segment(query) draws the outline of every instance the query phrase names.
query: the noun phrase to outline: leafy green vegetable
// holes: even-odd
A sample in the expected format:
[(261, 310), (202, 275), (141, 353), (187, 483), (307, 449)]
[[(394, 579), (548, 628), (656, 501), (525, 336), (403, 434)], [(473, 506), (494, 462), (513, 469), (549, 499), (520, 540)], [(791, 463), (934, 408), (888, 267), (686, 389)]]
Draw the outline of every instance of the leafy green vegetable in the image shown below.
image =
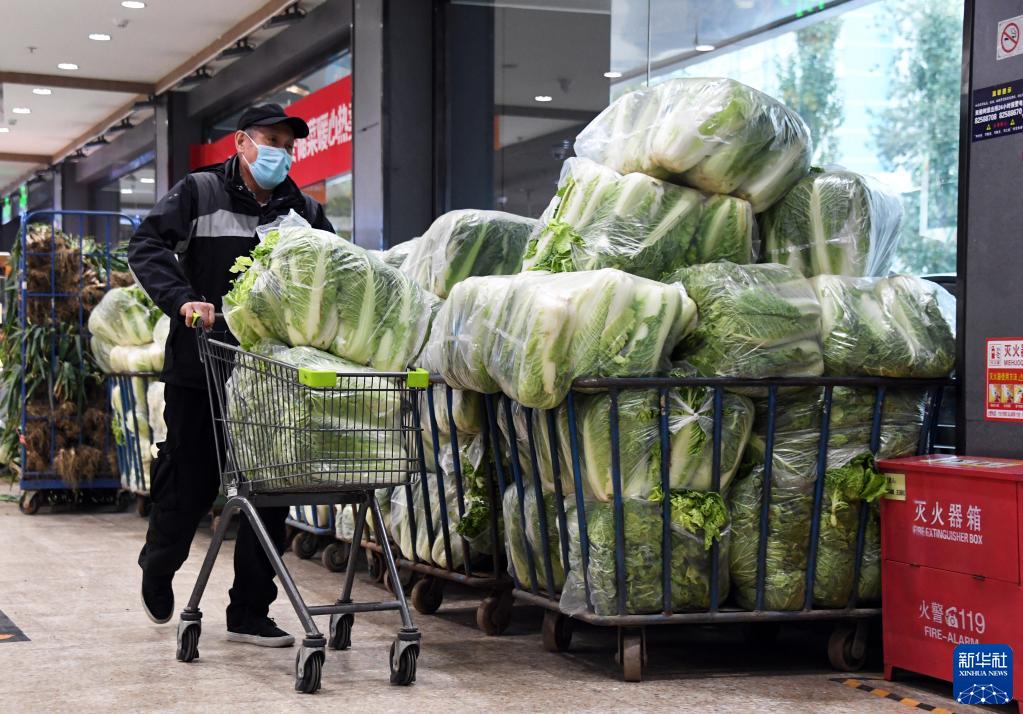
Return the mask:
[(814, 604), (819, 607), (843, 607), (850, 601), (854, 588), (856, 546), (860, 504), (876, 502), (885, 491), (885, 478), (877, 469), (872, 456), (866, 453), (857, 456), (840, 468), (831, 468), (826, 473), (821, 512), (817, 559), (814, 583)]
[(805, 376), (819, 376), (824, 370), (821, 350), (820, 305), (808, 281), (793, 269), (774, 264), (739, 266), (728, 261), (684, 268), (670, 280), (681, 282), (689, 296), (696, 302), (700, 318), (696, 328), (676, 352), (676, 357), (683, 359), (701, 375), (755, 378)]
[(239, 259), (236, 266), (242, 273), (224, 299), (224, 312), (229, 328), (246, 350), (262, 338), (272, 338), (296, 347), (306, 346), (324, 350), (355, 363), (387, 371), (404, 370), (421, 349), (427, 334), (435, 300), (404, 275), (359, 247), (331, 233), (300, 226), (289, 226), (271, 230), (249, 259)]
[(577, 136), (574, 153), (624, 173), (641, 172), (713, 193), (730, 194), (746, 199), (759, 214), (777, 201), (808, 172), (812, 150), (809, 131), (801, 118), (780, 102), (734, 80), (713, 78), (678, 78), (626, 94), (610, 105)]
[[(718, 588), (721, 601), (727, 596), (729, 587), (727, 563), (728, 541), (728, 511), (720, 493), (681, 491), (670, 495), (671, 521), (671, 606), (673, 611), (704, 609), (710, 606), (710, 555), (713, 542), (721, 539)], [(663, 519), (662, 504), (656, 500), (624, 499), (623, 503), (625, 614), (643, 614), (664, 610), (663, 568), (662, 563)], [(614, 504), (607, 502), (588, 502), (586, 508), (587, 533), (589, 540), (589, 556), (587, 574), (591, 603), (595, 613), (602, 616), (619, 614), (618, 599)], [(574, 507), (567, 513), (571, 567), (560, 604), (564, 611), (571, 613), (587, 609), (585, 585), (583, 581), (578, 519)]]
[(402, 270), (421, 287), (442, 298), (446, 298), (455, 284), (471, 276), (510, 275), (520, 271), (527, 240), (536, 225), (536, 220), (496, 211), (462, 209), (449, 212), (437, 218), (423, 236), (415, 241), (402, 265)]
[(450, 386), (485, 393), (504, 392), (526, 407), (551, 408), (563, 401), (574, 378), (584, 376), (649, 375), (667, 366), (667, 355), (695, 320), (695, 307), (680, 285), (668, 286), (611, 269), (562, 274), (526, 272), (515, 276), (470, 278), (457, 284), (436, 318), (427, 354)]
[(728, 258), (741, 263), (753, 262), (753, 213), (747, 202), (731, 197), (705, 197), (697, 191), (673, 185), (639, 173), (621, 174), (586, 159), (572, 158), (565, 162), (557, 192), (530, 241), (524, 268), (556, 272), (615, 268), (647, 278), (659, 279), (688, 264)]
[[(525, 524), (520, 513), (517, 486), (513, 483), (506, 487), (503, 498), (503, 506), (506, 546), (509, 557), (509, 571), (525, 588), (530, 589), (534, 586), (539, 590), (549, 590), (543, 546), (543, 531), (540, 520), (538, 504), (534, 486), (529, 481), (523, 484), (524, 497), (522, 505), (525, 516)], [(552, 588), (553, 592), (561, 591), (565, 581), (565, 572), (561, 554), (561, 545), (555, 497), (553, 493), (543, 492), (543, 501), (550, 560), (553, 581)], [(536, 578), (535, 583), (531, 575), (530, 558), (531, 556)]]
[(112, 288), (103, 297), (90, 314), (88, 322), (89, 331), (108, 345), (143, 345), (153, 341), (153, 330), (160, 316), (159, 311), (141, 288), (136, 286), (121, 288)]
[(943, 288), (925, 280), (908, 276), (873, 279), (819, 275), (811, 281), (821, 304), (825, 370), (829, 374), (843, 376), (868, 375), (890, 377), (940, 377), (949, 375), (955, 363), (954, 298)]
[[(704, 388), (685, 388), (668, 391), (666, 406), (669, 447), (668, 472), (670, 489), (710, 490), (712, 486), (713, 460), (713, 390)], [(660, 395), (658, 391), (623, 391), (618, 396), (619, 459), (623, 498), (649, 498), (661, 485)], [(582, 478), (588, 487), (588, 497), (610, 502), (613, 496), (610, 419), (611, 399), (607, 394), (578, 396), (576, 404)], [(739, 466), (753, 423), (755, 408), (748, 398), (732, 394), (724, 394), (722, 408), (721, 467), (721, 489), (726, 489)], [(567, 421), (558, 436), (561, 443), (569, 443)]]
[(882, 276), (887, 273), (897, 248), (902, 213), (901, 200), (872, 179), (849, 171), (818, 171), (798, 183), (786, 196), (763, 216), (764, 257), (767, 261), (785, 264), (810, 277), (817, 275)]

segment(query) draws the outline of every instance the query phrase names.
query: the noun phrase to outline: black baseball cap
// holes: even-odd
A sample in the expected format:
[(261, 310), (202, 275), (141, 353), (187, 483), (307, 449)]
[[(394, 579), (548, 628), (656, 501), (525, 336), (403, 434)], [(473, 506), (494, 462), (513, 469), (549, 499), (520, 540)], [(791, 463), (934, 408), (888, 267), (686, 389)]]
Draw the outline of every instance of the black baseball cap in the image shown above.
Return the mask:
[(309, 134), (308, 124), (301, 118), (287, 115), (279, 104), (271, 103), (263, 105), (251, 107), (243, 112), (239, 119), (237, 129), (244, 130), (252, 126), (267, 126), (284, 123), (290, 126), (296, 138), (306, 138)]

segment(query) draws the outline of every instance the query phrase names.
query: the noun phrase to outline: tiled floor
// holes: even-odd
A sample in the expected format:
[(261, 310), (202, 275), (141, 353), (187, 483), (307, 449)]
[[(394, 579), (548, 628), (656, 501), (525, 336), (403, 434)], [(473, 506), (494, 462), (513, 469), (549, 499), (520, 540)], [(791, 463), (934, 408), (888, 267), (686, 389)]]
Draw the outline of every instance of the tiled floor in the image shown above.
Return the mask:
[[(222, 615), (230, 577), (229, 542), (203, 604), (204, 626), (198, 662), (187, 665), (175, 661), (175, 625), (154, 626), (145, 617), (138, 602), (139, 571), (134, 559), (144, 537), (145, 522), (132, 513), (85, 512), (23, 516), (13, 503), (0, 503), (0, 608), (31, 640), (26, 642), (0, 642), (0, 712), (261, 711), (361, 711), (370, 712), (531, 711), (874, 712), (910, 711), (903, 705), (841, 685), (825, 658), (826, 630), (789, 630), (772, 649), (746, 646), (737, 630), (694, 628), (651, 631), (646, 681), (637, 685), (622, 682), (613, 661), (614, 631), (581, 627), (568, 654), (550, 654), (541, 649), (539, 610), (517, 605), (512, 627), (503, 638), (486, 637), (474, 627), (477, 594), (466, 590), (449, 593), (438, 616), (416, 616), (424, 635), (417, 684), (406, 689), (388, 685), (387, 650), (399, 621), (394, 613), (358, 615), (350, 652), (328, 652), (321, 693), (310, 697), (292, 691), (294, 650), (268, 650), (225, 642)], [(330, 602), (341, 580), (314, 561), (300, 561), (290, 554), (285, 557), (308, 601)], [(859, 677), (936, 707), (952, 707), (947, 686), (917, 682), (884, 685), (875, 672)], [(209, 538), (203, 530), (175, 584), (179, 602), (186, 598)], [(272, 613), (287, 630), (298, 631), (298, 621), (286, 603), (277, 602)], [(355, 597), (378, 600), (384, 592), (361, 575)]]

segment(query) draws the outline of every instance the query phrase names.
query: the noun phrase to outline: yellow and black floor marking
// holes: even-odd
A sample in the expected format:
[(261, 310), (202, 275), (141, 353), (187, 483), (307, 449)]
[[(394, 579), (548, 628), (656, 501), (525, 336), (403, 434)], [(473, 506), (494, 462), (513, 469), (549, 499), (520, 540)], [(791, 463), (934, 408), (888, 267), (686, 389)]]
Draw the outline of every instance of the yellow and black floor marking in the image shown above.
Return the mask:
[(857, 679), (836, 678), (831, 680), (843, 685), (872, 695), (877, 697), (891, 700), (910, 708), (941, 714), (953, 714), (952, 710), (924, 703), (910, 697), (906, 697), (883, 688), (874, 687)]
[(30, 639), (0, 610), (0, 643), (26, 641)]

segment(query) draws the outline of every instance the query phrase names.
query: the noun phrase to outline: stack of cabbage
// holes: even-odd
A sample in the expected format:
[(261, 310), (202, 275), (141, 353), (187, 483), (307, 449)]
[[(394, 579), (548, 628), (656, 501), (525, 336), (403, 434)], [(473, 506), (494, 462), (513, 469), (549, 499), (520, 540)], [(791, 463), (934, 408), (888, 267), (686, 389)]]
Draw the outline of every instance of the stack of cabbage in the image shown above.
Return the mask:
[(954, 300), (947, 291), (933, 283), (909, 276), (897, 276), (877, 279), (819, 275), (811, 281), (822, 306), (823, 355), (827, 373), (834, 375), (860, 375), (925, 378), (946, 376), (953, 368), (955, 359)]
[(823, 171), (814, 169), (813, 174), (799, 182), (784, 198), (764, 215), (762, 220), (764, 257), (767, 261), (785, 264), (808, 276), (827, 274), (854, 276), (882, 276), (887, 273), (897, 246), (903, 210), (898, 197), (890, 193), (872, 179), (849, 171)]
[(431, 359), (450, 386), (485, 393), (504, 392), (526, 407), (553, 408), (563, 401), (574, 379), (581, 376), (650, 375), (665, 367), (671, 350), (694, 325), (696, 309), (682, 287), (653, 282), (612, 269), (563, 274), (525, 273), (515, 276), (470, 278), (456, 285), (437, 316), (428, 350)]
[(413, 242), (402, 264), (402, 270), (424, 289), (441, 298), (446, 298), (455, 284), (471, 276), (508, 275), (520, 272), (527, 240), (537, 221), (497, 211), (455, 210), (440, 216), (422, 236)]
[(701, 375), (755, 378), (794, 376), (820, 376), (824, 368), (821, 349), (820, 304), (809, 282), (795, 270), (776, 264), (741, 266), (726, 261), (683, 269), (676, 276), (697, 304), (700, 318), (696, 329), (679, 349), (678, 355)]
[(808, 127), (800, 117), (778, 101), (734, 80), (715, 78), (680, 78), (626, 94), (613, 103), (580, 133), (575, 144), (575, 153), (623, 173), (638, 172), (713, 193), (735, 195), (750, 202), (756, 214), (768, 209), (809, 172), (812, 150)]
[(651, 279), (663, 279), (681, 267), (718, 260), (730, 260), (740, 263), (752, 263), (754, 251), (754, 224), (752, 208), (748, 202), (731, 196), (705, 195), (696, 190), (675, 185), (638, 173), (622, 174), (586, 159), (574, 158), (565, 162), (557, 192), (529, 243), (525, 268), (558, 272), (613, 268)]
[(230, 433), (236, 465), (259, 491), (314, 486), (321, 483), (388, 484), (403, 482), (412, 466), (401, 429), (403, 405), (395, 384), (371, 369), (307, 346), (290, 347), (276, 340), (264, 339), (251, 346), (250, 352), (296, 368), (337, 373), (334, 386), (326, 389), (296, 389), (290, 392), (295, 398), (285, 404), (279, 403), (280, 390), (261, 364), (251, 361), (235, 366), (225, 388), (225, 405), (232, 422)]
[[(170, 326), (169, 318), (162, 315), (144, 292), (137, 286), (114, 288), (107, 292), (91, 314), (88, 325), (91, 333), (90, 349), (97, 364), (106, 374), (157, 373), (163, 368), (165, 346)], [(126, 490), (149, 490), (151, 465), (156, 456), (157, 444), (166, 439), (166, 427), (163, 417), (163, 384), (155, 379), (136, 375), (115, 382), (111, 390), (112, 425), (115, 441), (122, 448), (121, 479)], [(130, 385), (131, 395), (122, 391)]]
[(384, 371), (404, 370), (421, 349), (427, 335), (435, 299), (399, 271), (363, 249), (334, 234), (299, 225), (284, 225), (269, 232), (250, 257), (239, 258), (235, 271), (242, 273), (223, 300), (225, 317), (232, 332), (246, 350), (263, 338), (274, 339), (294, 347), (307, 346), (326, 351), (356, 364)]

